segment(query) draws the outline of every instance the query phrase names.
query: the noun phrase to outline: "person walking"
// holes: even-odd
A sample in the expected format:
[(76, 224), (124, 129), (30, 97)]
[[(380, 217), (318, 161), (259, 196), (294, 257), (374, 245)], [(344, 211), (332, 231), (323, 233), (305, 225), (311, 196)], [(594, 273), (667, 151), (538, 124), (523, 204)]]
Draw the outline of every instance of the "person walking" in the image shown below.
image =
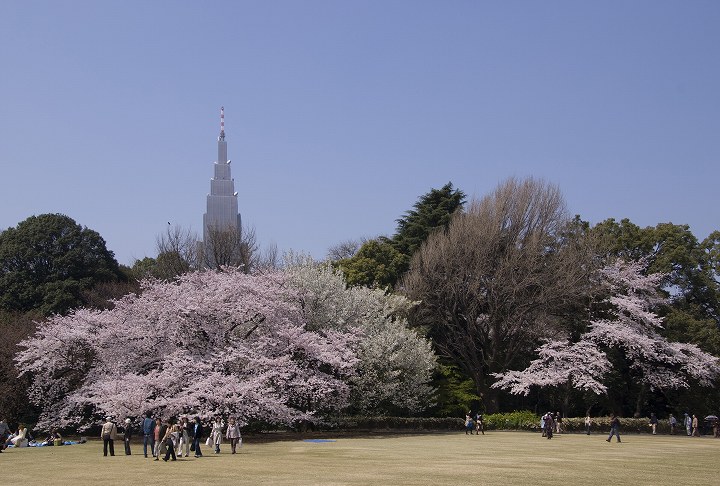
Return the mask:
[(193, 448), (195, 452), (195, 458), (202, 457), (202, 454), (200, 446), (204, 431), (199, 415), (194, 418), (193, 433)]
[(220, 454), (220, 446), (222, 442), (224, 423), (220, 416), (216, 416), (214, 422), (212, 426), (211, 435), (212, 443), (214, 446), (214, 454)]
[(555, 421), (552, 412), (547, 412), (544, 417), (544, 430), (545, 432), (544, 436), (548, 439), (552, 439), (553, 435), (553, 431), (555, 426)]
[(178, 427), (179, 439), (177, 447), (177, 453), (178, 457), (183, 457), (183, 446), (185, 450), (184, 456), (189, 458), (190, 450), (189, 427), (188, 418), (184, 415), (180, 420)]
[(169, 419), (165, 427), (165, 433), (163, 436), (162, 440), (166, 448), (166, 453), (162, 460), (166, 462), (172, 457), (172, 461), (176, 461), (175, 446), (173, 439), (173, 435), (176, 433), (175, 428)]
[(483, 414), (478, 412), (475, 417), (475, 421), (476, 435), (480, 435), (481, 432), (483, 436), (484, 435), (484, 421)]
[(670, 413), (669, 420), (670, 434), (673, 435), (675, 434), (675, 430), (677, 425), (677, 420), (672, 413), (671, 415)]
[(467, 436), (469, 434), (472, 435), (474, 427), (473, 421), (472, 418), (471, 411), (466, 412), (465, 423), (465, 432)]
[(554, 417), (556, 430), (554, 431), (558, 434), (560, 434), (562, 430), (562, 416), (560, 412), (561, 411), (556, 411), (555, 418)]
[(691, 425), (692, 427), (692, 436), (694, 437), (698, 437), (700, 436), (699, 431), (699, 422), (697, 416), (693, 413)]
[(155, 461), (159, 461), (160, 455), (166, 452), (166, 444), (164, 438), (167, 433), (169, 428), (167, 424), (162, 422), (160, 419), (156, 419), (155, 440)]
[(613, 414), (611, 417), (610, 423), (611, 429), (609, 437), (605, 440), (610, 443), (613, 435), (615, 435), (619, 444), (621, 441), (619, 433), (620, 422), (618, 417)]
[(132, 436), (133, 432), (132, 426), (130, 418), (125, 418), (125, 425), (123, 439), (124, 443), (125, 455), (131, 455), (130, 441)]
[(111, 417), (106, 417), (106, 421), (103, 425), (101, 431), (101, 437), (103, 441), (103, 455), (107, 457), (109, 448), (110, 456), (114, 456), (114, 441), (117, 435), (117, 427), (112, 421)]
[(231, 454), (236, 454), (236, 448), (238, 443), (242, 444), (241, 443), (241, 435), (240, 428), (236, 421), (234, 417), (230, 417), (228, 422), (228, 426), (225, 434), (227, 439), (230, 440), (231, 448)]
[(148, 443), (150, 446), (151, 455), (155, 458), (155, 423), (150, 412), (147, 412), (145, 416), (142, 423), (143, 439), (143, 447), (144, 457), (147, 458), (148, 456)]
[(590, 435), (590, 430), (592, 422), (590, 414), (588, 413), (585, 418), (585, 421), (586, 435)]
[(687, 435), (690, 436), (692, 435), (692, 420), (688, 413), (684, 413), (684, 425), (686, 429)]
[(655, 412), (651, 413), (649, 424), (652, 430), (652, 435), (656, 435), (656, 431), (658, 422)]

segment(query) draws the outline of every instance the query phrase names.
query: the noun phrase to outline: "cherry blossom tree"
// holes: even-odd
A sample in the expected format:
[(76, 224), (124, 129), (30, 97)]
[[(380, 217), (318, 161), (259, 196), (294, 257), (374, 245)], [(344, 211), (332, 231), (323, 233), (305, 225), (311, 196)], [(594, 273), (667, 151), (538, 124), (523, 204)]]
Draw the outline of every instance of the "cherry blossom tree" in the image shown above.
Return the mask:
[(608, 355), (613, 349), (627, 364), (632, 379), (653, 390), (688, 388), (693, 381), (706, 386), (711, 385), (720, 375), (720, 361), (714, 356), (702, 351), (695, 345), (669, 341), (661, 335), (662, 319), (652, 310), (666, 301), (657, 290), (665, 276), (657, 273), (645, 275), (645, 262), (617, 260), (601, 270), (601, 278), (609, 294), (604, 303), (603, 316), (590, 321), (586, 330), (575, 343), (568, 340), (550, 341), (537, 349), (539, 357), (523, 371), (510, 371), (493, 375), (500, 379), (492, 386), (506, 389), (515, 394), (528, 394), (531, 386), (558, 386), (570, 383), (573, 387), (601, 394), (608, 390), (603, 380), (614, 365)]
[(430, 342), (408, 327), (406, 315), (415, 304), (402, 296), (362, 286), (348, 287), (341, 271), (327, 264), (319, 264), (306, 257), (290, 255), (288, 269), (291, 284), (297, 289), (303, 314), (311, 329), (341, 331), (358, 328), (362, 337), (352, 344), (359, 361), (356, 373), (350, 377), (351, 400), (354, 411), (365, 414), (406, 413), (418, 412), (431, 405), (434, 391), (429, 383), (437, 362)]
[(15, 356), (19, 370), (32, 376), (31, 399), (43, 409), (38, 427), (75, 426), (81, 430), (106, 415), (117, 417), (138, 416), (147, 411), (166, 416), (188, 413), (203, 415), (226, 413), (238, 415), (245, 422), (253, 420), (279, 424), (291, 424), (302, 421), (315, 421), (325, 413), (341, 410), (348, 404), (350, 393), (348, 382), (358, 363), (355, 350), (360, 334), (351, 323), (340, 328), (310, 328), (299, 304), (300, 297), (279, 271), (250, 276), (226, 267), (223, 271), (196, 272), (181, 276), (174, 282), (145, 281), (141, 295), (129, 295), (117, 301), (114, 309), (101, 311), (81, 309), (66, 316), (55, 316), (40, 325), (37, 334), (21, 343), (22, 351)]

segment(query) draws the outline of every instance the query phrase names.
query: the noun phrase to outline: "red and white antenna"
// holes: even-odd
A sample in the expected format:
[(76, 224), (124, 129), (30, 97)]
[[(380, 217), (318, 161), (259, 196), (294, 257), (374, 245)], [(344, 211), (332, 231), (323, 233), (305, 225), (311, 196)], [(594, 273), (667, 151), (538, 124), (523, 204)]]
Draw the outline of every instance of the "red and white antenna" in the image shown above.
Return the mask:
[(221, 136), (224, 136), (224, 107), (221, 107), (220, 114), (220, 132)]

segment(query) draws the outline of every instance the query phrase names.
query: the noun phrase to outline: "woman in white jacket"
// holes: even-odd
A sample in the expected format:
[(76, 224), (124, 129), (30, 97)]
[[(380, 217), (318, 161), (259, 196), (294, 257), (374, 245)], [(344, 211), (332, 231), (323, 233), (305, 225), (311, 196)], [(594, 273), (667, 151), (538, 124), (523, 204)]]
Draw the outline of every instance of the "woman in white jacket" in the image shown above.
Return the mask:
[(225, 424), (220, 416), (216, 416), (215, 420), (213, 424), (210, 436), (215, 449), (215, 453), (218, 454), (220, 453), (220, 446), (222, 442), (223, 430)]
[(10, 439), (11, 443), (16, 447), (27, 447), (28, 443), (27, 437), (27, 428), (23, 424), (19, 424), (17, 433)]
[(183, 457), (183, 447), (185, 451), (184, 453), (185, 457), (189, 457), (190, 452), (189, 427), (188, 418), (184, 416), (177, 425), (178, 435), (177, 453), (178, 457)]

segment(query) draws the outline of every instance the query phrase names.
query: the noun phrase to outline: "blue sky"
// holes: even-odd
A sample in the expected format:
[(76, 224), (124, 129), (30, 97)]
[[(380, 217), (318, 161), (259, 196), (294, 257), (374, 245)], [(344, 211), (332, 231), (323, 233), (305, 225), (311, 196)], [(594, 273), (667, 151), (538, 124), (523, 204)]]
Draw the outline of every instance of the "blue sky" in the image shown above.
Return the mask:
[(121, 264), (155, 254), (155, 238), (170, 222), (200, 231), (216, 150), (220, 106), (225, 106), (227, 142), (243, 221), (254, 226), (260, 243), (324, 258), (328, 248), (344, 240), (394, 233), (395, 221), (423, 194), (450, 181), (472, 197), (483, 197), (505, 178), (534, 176), (560, 185), (570, 211), (595, 224), (607, 218), (627, 218), (642, 227), (664, 222), (687, 224), (700, 240), (720, 227), (720, 28), (720, 1), (211, 1), (1, 1), (0, 9), (0, 229), (12, 226), (32, 215), (59, 211), (101, 234)]

